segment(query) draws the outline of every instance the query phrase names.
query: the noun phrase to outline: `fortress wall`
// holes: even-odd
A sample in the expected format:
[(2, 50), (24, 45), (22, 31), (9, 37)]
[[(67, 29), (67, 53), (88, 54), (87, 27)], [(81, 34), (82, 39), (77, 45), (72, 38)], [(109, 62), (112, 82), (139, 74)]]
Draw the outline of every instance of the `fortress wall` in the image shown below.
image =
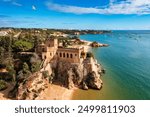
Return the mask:
[(39, 53), (46, 52), (46, 46), (42, 45), (39, 45), (35, 50), (36, 53)]
[(37, 54), (38, 52), (39, 57), (40, 55), (42, 59), (47, 61), (48, 62), (49, 62), (56, 56), (57, 59), (60, 60), (61, 60), (73, 63), (80, 63), (81, 59), (81, 52), (84, 52), (84, 47), (80, 48), (58, 48), (58, 40), (56, 39), (52, 40), (46, 40), (46, 41), (45, 45), (39, 45), (35, 51), (36, 51)]
[(79, 49), (75, 49), (65, 48), (59, 48), (57, 52), (58, 61), (59, 60), (61, 60), (70, 62), (75, 63), (79, 63), (80, 62), (80, 58)]

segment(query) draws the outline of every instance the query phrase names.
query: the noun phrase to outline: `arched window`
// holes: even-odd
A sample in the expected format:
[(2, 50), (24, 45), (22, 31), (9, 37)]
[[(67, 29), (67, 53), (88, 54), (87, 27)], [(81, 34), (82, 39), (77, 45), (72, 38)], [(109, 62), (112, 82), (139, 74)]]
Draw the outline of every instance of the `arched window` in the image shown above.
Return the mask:
[(63, 53), (63, 57), (65, 58), (65, 53)]
[(62, 53), (60, 53), (60, 57), (62, 57)]
[(73, 58), (73, 56), (74, 55), (70, 54), (70, 58)]
[(50, 56), (52, 56), (52, 53), (50, 53)]
[(67, 58), (69, 58), (69, 54), (67, 52)]

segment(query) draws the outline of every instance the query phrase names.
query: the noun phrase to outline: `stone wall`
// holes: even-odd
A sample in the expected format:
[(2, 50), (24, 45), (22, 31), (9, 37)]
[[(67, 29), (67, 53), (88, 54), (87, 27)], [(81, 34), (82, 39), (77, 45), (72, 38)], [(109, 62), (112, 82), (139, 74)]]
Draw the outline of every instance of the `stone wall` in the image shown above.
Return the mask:
[(50, 62), (54, 57), (57, 58), (58, 61), (61, 60), (73, 63), (80, 63), (81, 56), (81, 52), (84, 52), (84, 47), (80, 48), (58, 48), (58, 40), (56, 39), (47, 39), (45, 42), (45, 44), (42, 44), (37, 47), (35, 51), (36, 51), (36, 53), (40, 56), (42, 60), (47, 60), (45, 61)]

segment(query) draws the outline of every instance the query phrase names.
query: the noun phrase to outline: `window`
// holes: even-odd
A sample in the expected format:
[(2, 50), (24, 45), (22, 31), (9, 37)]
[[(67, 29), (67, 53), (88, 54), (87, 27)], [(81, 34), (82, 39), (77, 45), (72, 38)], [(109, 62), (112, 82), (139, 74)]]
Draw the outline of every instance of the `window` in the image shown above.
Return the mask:
[(73, 58), (73, 56), (74, 55), (70, 54), (70, 58)]
[(60, 53), (60, 57), (62, 57), (62, 53)]
[(50, 56), (52, 56), (52, 53), (50, 53)]
[(69, 58), (69, 54), (67, 52), (67, 58)]
[(65, 53), (63, 53), (63, 57), (65, 57)]
[(77, 54), (74, 55), (77, 56)]

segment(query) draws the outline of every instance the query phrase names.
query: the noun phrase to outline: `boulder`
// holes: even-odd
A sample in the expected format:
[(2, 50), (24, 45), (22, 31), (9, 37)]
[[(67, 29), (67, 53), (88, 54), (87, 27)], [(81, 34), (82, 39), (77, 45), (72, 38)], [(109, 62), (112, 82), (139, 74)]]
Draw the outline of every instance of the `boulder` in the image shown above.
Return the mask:
[(102, 87), (102, 83), (99, 77), (97, 77), (95, 72), (94, 71), (90, 73), (89, 73), (87, 78), (86, 81), (88, 86), (94, 89), (99, 89), (99, 91)]

